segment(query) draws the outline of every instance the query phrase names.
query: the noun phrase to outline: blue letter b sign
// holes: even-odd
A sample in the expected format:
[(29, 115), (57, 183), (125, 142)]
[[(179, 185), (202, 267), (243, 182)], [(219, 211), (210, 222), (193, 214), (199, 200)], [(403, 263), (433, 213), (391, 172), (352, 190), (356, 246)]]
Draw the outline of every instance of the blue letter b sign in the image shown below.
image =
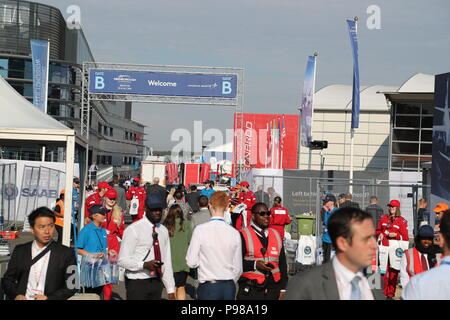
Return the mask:
[(100, 76), (95, 76), (95, 89), (104, 89), (105, 87), (104, 78)]

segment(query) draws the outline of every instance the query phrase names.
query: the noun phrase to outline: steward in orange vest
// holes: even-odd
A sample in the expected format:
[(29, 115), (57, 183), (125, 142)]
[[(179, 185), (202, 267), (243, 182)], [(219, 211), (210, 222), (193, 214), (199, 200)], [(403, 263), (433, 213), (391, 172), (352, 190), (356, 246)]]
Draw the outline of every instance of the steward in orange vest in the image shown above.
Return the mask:
[(239, 285), (239, 289), (237, 295), (237, 300), (274, 300), (283, 299), (288, 280), (286, 259), (282, 239), (279, 233), (275, 229), (269, 228), (271, 212), (264, 203), (256, 203), (252, 208), (252, 220), (249, 227), (240, 230), (242, 244), (243, 262), (243, 273), (238, 281)]
[(58, 238), (57, 242), (61, 244), (62, 242), (62, 236), (64, 221), (64, 203), (65, 189), (64, 189), (60, 191), (60, 194), (58, 202), (56, 203), (54, 211), (55, 215), (55, 227), (58, 234)]
[(415, 240), (415, 246), (405, 251), (402, 260), (400, 274), (402, 287), (405, 288), (411, 277), (428, 270), (439, 265), (442, 259), (441, 249), (437, 246), (433, 244), (434, 232), (433, 228), (427, 224), (420, 227), (417, 237)]

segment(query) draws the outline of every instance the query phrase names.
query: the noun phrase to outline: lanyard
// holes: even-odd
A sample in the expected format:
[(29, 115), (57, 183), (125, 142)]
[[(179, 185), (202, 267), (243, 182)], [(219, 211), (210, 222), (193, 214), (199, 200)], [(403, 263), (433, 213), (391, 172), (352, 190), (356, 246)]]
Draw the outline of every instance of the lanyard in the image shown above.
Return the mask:
[(210, 221), (218, 221), (225, 222), (225, 220), (220, 218), (211, 218)]
[(101, 252), (103, 252), (106, 250), (103, 248), (103, 244), (101, 239), (98, 233), (98, 230), (102, 231), (101, 230), (101, 228), (99, 229), (94, 229), (96, 235), (98, 239), (100, 244)]
[(441, 265), (450, 265), (450, 262), (448, 261), (443, 261), (442, 260)]

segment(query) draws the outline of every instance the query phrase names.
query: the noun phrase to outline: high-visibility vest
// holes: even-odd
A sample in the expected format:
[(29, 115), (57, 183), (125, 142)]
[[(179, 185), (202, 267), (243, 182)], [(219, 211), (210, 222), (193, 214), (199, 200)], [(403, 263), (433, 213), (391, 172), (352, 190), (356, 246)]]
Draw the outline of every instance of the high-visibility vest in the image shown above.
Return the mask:
[[(246, 248), (246, 252), (244, 260), (249, 261), (256, 261), (260, 260), (271, 263), (275, 266), (271, 271), (275, 282), (280, 281), (281, 277), (279, 266), (279, 258), (282, 246), (282, 241), (278, 232), (270, 227), (268, 230), (268, 244), (267, 251), (264, 256), (261, 251), (262, 247), (261, 242), (253, 228), (251, 227), (245, 228), (240, 230), (245, 240)], [(251, 280), (256, 280), (258, 284), (263, 284), (267, 276), (258, 270), (254, 270), (243, 273), (241, 276)]]
[[(55, 207), (59, 205), (60, 209), (60, 215), (64, 216), (64, 202), (61, 200), (60, 200), (56, 203)], [(64, 218), (56, 217), (55, 223), (58, 227), (59, 226), (63, 227), (64, 224), (63, 219)]]
[[(420, 253), (414, 246), (412, 249), (406, 250), (404, 254), (405, 254), (407, 260), (407, 264), (406, 269), (410, 277), (421, 273), (424, 272), (421, 261), (420, 257)], [(435, 266), (430, 266), (430, 268), (438, 266), (441, 262), (442, 258), (441, 254), (436, 254), (436, 256), (437, 262)]]

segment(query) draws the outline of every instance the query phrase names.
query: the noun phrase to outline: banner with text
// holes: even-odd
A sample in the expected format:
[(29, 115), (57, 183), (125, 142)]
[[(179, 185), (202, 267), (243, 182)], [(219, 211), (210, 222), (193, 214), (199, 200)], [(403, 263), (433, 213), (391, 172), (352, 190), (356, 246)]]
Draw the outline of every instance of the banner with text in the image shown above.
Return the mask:
[(221, 98), (236, 98), (237, 94), (237, 74), (211, 74), (189, 73), (155, 72), (116, 70), (90, 69), (90, 81), (89, 92), (95, 94), (125, 94), (148, 95), (171, 96), (206, 97)]
[(47, 110), (48, 83), (49, 57), (49, 42), (45, 41), (37, 40), (30, 40), (32, 55), (33, 88), (33, 104), (45, 113)]
[(360, 95), (359, 72), (358, 45), (357, 36), (357, 21), (347, 20), (348, 27), (349, 31), (349, 35), (352, 47), (353, 59), (353, 80), (352, 103), (352, 121), (351, 128), (359, 128), (360, 101)]
[[(233, 157), (237, 162), (244, 161), (244, 170), (248, 170), (252, 168), (289, 169), (296, 169), (298, 153), (298, 133), (299, 115), (257, 114), (243, 114), (242, 128), (237, 126), (240, 121), (236, 121), (237, 114), (235, 114), (234, 128), (236, 148), (234, 148), (235, 153)], [(243, 136), (242, 142), (240, 136), (241, 132)], [(237, 159), (242, 154), (243, 159)]]
[(302, 98), (301, 108), (301, 145), (305, 147), (309, 147), (309, 145), (312, 140), (312, 131), (311, 133), (313, 114), (313, 100), (315, 89), (316, 62), (316, 56), (309, 56), (306, 69), (304, 83)]

